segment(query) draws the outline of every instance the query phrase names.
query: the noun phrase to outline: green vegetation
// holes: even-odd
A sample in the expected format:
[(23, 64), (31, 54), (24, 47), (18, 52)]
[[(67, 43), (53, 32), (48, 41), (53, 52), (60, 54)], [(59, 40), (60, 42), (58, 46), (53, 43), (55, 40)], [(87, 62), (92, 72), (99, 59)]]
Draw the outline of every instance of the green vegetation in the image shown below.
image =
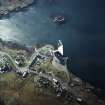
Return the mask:
[(15, 72), (10, 72), (8, 73), (0, 74), (0, 96), (3, 100), (5, 104), (6, 105), (50, 105), (48, 104), (53, 105), (53, 102), (56, 105), (62, 105), (62, 103), (55, 97), (53, 95), (49, 97), (49, 95), (45, 93), (47, 92), (45, 91), (44, 91), (34, 86), (33, 77), (33, 75), (29, 75), (26, 80), (25, 78), (24, 80), (20, 78), (19, 77), (16, 73), (15, 75)]
[(64, 81), (67, 81), (67, 76), (65, 72), (63, 71), (59, 71), (53, 66), (49, 60), (47, 61), (42, 62), (40, 65), (34, 65), (33, 68), (34, 68), (40, 72), (40, 71), (48, 73), (52, 73), (57, 77)]

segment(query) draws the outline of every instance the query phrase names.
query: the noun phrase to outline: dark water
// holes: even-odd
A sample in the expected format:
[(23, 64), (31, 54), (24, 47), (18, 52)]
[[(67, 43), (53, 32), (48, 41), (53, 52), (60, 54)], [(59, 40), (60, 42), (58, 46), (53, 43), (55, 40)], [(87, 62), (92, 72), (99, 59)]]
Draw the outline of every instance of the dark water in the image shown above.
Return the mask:
[[(36, 4), (28, 9), (28, 10), (23, 12), (19, 12), (15, 14), (12, 14), (12, 17), (8, 19), (0, 20), (0, 37), (6, 40), (14, 40), (18, 41), (22, 43), (33, 44), (43, 42), (56, 43), (56, 41), (60, 39), (63, 41), (65, 50), (65, 55), (68, 55), (71, 59), (71, 61), (70, 70), (77, 75), (84, 79), (89, 81), (96, 86), (105, 88), (105, 83), (104, 85), (105, 77), (105, 0), (54, 0), (37, 0), (37, 4)], [(49, 18), (52, 14), (62, 14), (66, 17), (68, 22), (62, 26), (58, 26), (50, 21)]]

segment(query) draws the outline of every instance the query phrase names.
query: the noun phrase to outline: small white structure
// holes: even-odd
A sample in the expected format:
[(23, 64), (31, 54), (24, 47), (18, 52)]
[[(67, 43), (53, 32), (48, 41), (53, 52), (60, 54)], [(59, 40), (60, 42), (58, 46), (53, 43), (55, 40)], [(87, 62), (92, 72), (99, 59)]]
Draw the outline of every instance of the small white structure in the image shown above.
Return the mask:
[(18, 66), (19, 64), (19, 62), (15, 60), (15, 62)]
[(70, 79), (68, 68), (67, 70), (67, 63), (68, 57), (64, 57), (64, 53), (63, 44), (61, 40), (58, 40), (58, 46), (57, 50), (54, 50), (53, 52), (53, 56), (52, 65), (57, 69), (61, 71), (64, 71), (66, 74), (68, 79), (68, 83)]
[(62, 41), (60, 40), (58, 40), (58, 49), (53, 51), (53, 53), (58, 52), (63, 56), (64, 54)]
[(55, 83), (59, 82), (54, 78), (53, 77), (53, 82)]
[(25, 78), (28, 73), (29, 72), (23, 72), (23, 73), (22, 77)]
[(63, 44), (61, 40), (58, 40), (58, 46), (57, 50), (54, 50), (53, 53), (53, 59), (56, 63), (64, 65), (66, 65), (66, 58), (65, 60), (66, 56), (65, 58), (64, 55)]
[(57, 51), (61, 53), (62, 56), (64, 53), (63, 49), (63, 45), (61, 41), (62, 40), (58, 40), (58, 50)]

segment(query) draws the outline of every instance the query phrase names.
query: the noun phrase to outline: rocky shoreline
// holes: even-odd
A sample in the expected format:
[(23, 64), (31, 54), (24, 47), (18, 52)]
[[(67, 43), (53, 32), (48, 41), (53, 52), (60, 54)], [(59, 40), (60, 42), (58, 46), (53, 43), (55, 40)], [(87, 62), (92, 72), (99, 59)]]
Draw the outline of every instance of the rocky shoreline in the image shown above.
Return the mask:
[[(69, 87), (68, 90), (67, 94), (68, 93), (70, 92), (70, 94), (66, 95), (65, 93), (61, 92), (62, 95), (60, 96), (59, 97), (60, 98), (64, 100), (61, 105), (65, 105), (63, 104), (67, 105), (71, 104), (72, 105), (104, 105), (105, 103), (105, 98), (104, 93), (105, 91), (100, 89), (96, 89), (96, 88), (85, 81), (81, 79), (75, 75), (70, 72), (69, 71), (70, 75), (69, 73), (70, 77), (70, 80), (68, 84)], [(0, 40), (0, 51), (1, 51), (7, 48), (8, 49), (7, 54), (9, 51), (9, 49), (13, 50), (14, 54), (17, 51), (21, 50), (22, 51), (23, 49), (23, 53), (25, 51), (29, 53), (32, 53), (33, 51), (32, 47), (33, 46), (29, 47), (26, 45), (22, 45), (16, 42), (8, 41), (3, 41), (1, 38)], [(32, 74), (30, 74), (27, 78), (23, 80), (23, 79), (20, 78), (22, 77), (18, 77), (18, 75), (12, 71), (13, 72), (10, 72), (2, 74), (1, 75), (2, 79), (3, 77), (2, 76), (5, 75), (5, 78), (9, 77), (7, 76), (10, 75), (9, 79), (13, 78), (10, 76), (13, 75), (14, 79), (15, 77), (18, 82), (18, 80), (22, 82), (26, 80), (29, 82), (27, 83), (26, 81), (26, 86), (27, 84), (32, 85), (32, 84), (35, 85), (34, 83), (30, 81), (29, 77), (32, 78), (37, 79), (37, 76), (36, 76)], [(4, 90), (4, 88), (0, 90), (2, 92), (2, 91), (6, 91), (10, 92), (13, 88), (16, 88), (17, 90), (18, 85), (20, 85), (20, 83), (14, 87), (12, 87), (12, 89), (9, 87), (10, 90)], [(32, 86), (30, 89), (29, 87), (29, 92), (31, 91), (37, 91), (35, 90), (36, 88), (38, 89), (41, 90), (37, 87), (35, 87), (35, 88), (34, 90), (32, 90), (33, 88)], [(31, 96), (32, 95), (37, 98), (38, 96), (37, 97), (36, 93), (30, 93)], [(59, 96), (56, 96), (56, 93), (53, 94), (54, 96), (57, 100), (59, 103), (58, 97)], [(43, 47), (41, 44), (39, 45), (34, 45), (38, 48)], [(23, 84), (21, 84), (23, 86), (22, 88), (25, 92), (25, 93), (29, 94), (28, 92), (24, 90), (24, 88)], [(22, 97), (23, 93), (18, 97), (19, 99), (18, 101), (20, 102), (20, 98), (19, 97)], [(0, 99), (0, 105), (4, 103), (1, 102), (5, 102), (1, 100), (1, 98)], [(48, 93), (46, 92), (46, 96), (48, 96), (49, 92)], [(41, 86), (42, 85), (44, 81), (45, 82), (43, 79)], [(25, 96), (22, 98), (24, 99), (27, 97)], [(32, 101), (28, 101), (29, 104)], [(7, 82), (7, 79), (4, 80), (6, 81), (4, 82)], [(43, 86), (41, 89), (44, 90)], [(16, 90), (17, 94), (19, 91)], [(43, 90), (41, 93), (42, 94), (43, 94)], [(13, 94), (10, 94), (7, 96), (11, 95)], [(33, 102), (34, 103), (35, 103), (34, 99)], [(47, 103), (44, 105), (48, 105)], [(3, 87), (2, 83), (1, 86)], [(46, 91), (46, 90), (45, 89), (44, 93)], [(2, 97), (2, 94), (0, 96), (1, 97)], [(9, 82), (13, 83), (10, 81), (9, 81)], [(6, 85), (5, 88), (7, 88)], [(46, 103), (48, 100), (47, 98), (47, 100)], [(8, 104), (3, 104), (6, 105)], [(38, 83), (37, 81), (36, 83)], [(14, 95), (13, 97), (15, 97)], [(50, 97), (52, 97), (51, 95)], [(4, 98), (3, 100), (5, 100)], [(27, 105), (26, 103), (25, 105)], [(38, 105), (40, 105), (39, 103)], [(55, 105), (57, 105), (56, 103)], [(12, 54), (13, 56), (13, 53)], [(46, 67), (45, 68), (46, 70)], [(15, 100), (14, 101), (15, 103)]]
[(4, 17), (8, 17), (9, 16), (11, 12), (16, 12), (28, 7), (29, 6), (35, 3), (35, 0), (7, 0), (3, 2), (0, 0), (0, 19), (2, 19)]

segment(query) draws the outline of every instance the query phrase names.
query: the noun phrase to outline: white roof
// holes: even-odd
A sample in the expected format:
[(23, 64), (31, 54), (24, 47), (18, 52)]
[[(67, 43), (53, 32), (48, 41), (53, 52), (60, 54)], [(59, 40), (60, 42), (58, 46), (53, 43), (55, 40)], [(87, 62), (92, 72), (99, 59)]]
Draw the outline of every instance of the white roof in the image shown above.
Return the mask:
[(62, 45), (58, 47), (58, 51), (63, 55), (63, 45)]
[(18, 66), (19, 64), (19, 62), (15, 60), (15, 62)]
[(58, 82), (57, 81), (54, 77), (53, 80), (54, 82)]
[(52, 52), (58, 52), (62, 55), (64, 55), (63, 46), (62, 42), (60, 41), (62, 40), (58, 40), (58, 49)]
[(61, 40), (58, 40), (58, 44), (59, 48), (58, 46), (58, 50), (63, 56), (63, 45)]

